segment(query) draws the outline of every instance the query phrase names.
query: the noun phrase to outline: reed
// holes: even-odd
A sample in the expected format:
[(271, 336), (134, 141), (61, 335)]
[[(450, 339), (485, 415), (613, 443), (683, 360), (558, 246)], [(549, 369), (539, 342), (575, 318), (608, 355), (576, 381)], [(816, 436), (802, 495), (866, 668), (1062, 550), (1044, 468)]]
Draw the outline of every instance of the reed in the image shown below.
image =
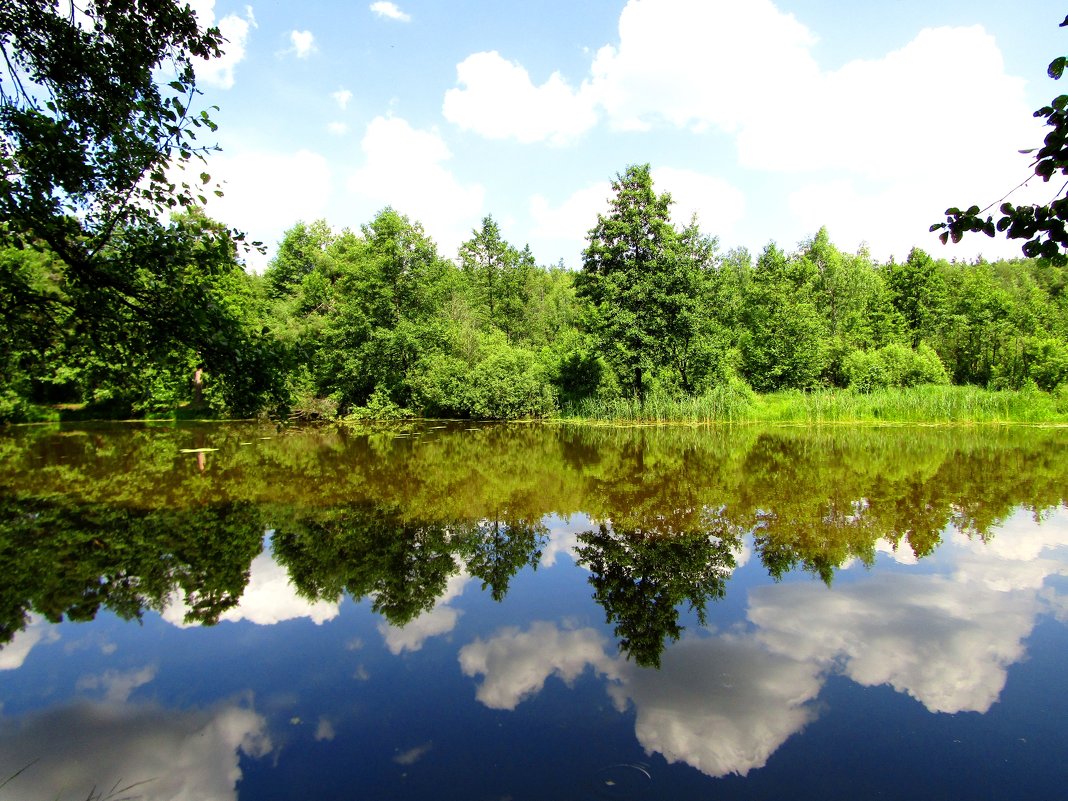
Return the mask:
[(1011, 391), (992, 391), (970, 386), (942, 386), (930, 385), (910, 388), (888, 388), (866, 393), (847, 390), (789, 391), (759, 395), (731, 386), (718, 387), (699, 397), (687, 398), (653, 395), (642, 403), (629, 399), (586, 399), (563, 410), (562, 418), (596, 421), (642, 423), (692, 422), (697, 423), (729, 422), (802, 423), (1068, 423), (1068, 407), (1059, 396), (1035, 390)]

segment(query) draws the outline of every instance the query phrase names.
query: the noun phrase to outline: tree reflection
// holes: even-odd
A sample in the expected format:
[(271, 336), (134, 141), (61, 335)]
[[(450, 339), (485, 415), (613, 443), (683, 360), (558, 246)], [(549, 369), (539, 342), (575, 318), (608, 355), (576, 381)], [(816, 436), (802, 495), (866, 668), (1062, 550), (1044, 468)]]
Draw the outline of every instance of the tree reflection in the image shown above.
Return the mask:
[(607, 622), (614, 624), (620, 648), (639, 665), (658, 667), (666, 639), (677, 640), (683, 630), (678, 621), (678, 607), (686, 602), (704, 626), (707, 603), (724, 598), (726, 583), (736, 565), (735, 554), (741, 543), (723, 522), (717, 521), (708, 528), (696, 531), (677, 530), (668, 525), (623, 529), (603, 522), (597, 530), (579, 534), (578, 557), (592, 571), (588, 582), (594, 587), (594, 598), (605, 610)]
[(259, 508), (247, 503), (228, 503), (204, 508), (145, 510), (95, 505), (69, 504), (59, 499), (12, 498), (0, 496), (0, 562), (4, 567), (4, 580), (0, 588), (0, 642), (8, 642), (25, 624), (30, 610), (54, 623), (63, 620), (84, 621), (93, 619), (103, 607), (126, 619), (139, 619), (147, 608), (161, 611), (173, 595), (180, 594), (189, 610), (186, 621), (211, 625), (238, 602), (247, 583), (251, 561), (262, 550), (263, 528)]
[[(553, 426), (490, 426), (474, 431), (415, 422), (367, 429), (260, 429), (243, 425), (16, 430), (0, 435), (0, 641), (8, 642), (33, 610), (54, 621), (91, 619), (102, 608), (133, 619), (181, 594), (191, 622), (213, 623), (240, 601), (266, 529), (274, 529), (273, 553), (303, 597), (314, 600), (369, 599), (373, 608), (398, 627), (435, 608), (453, 576), (470, 575), (496, 600), (504, 599), (517, 572), (537, 567), (548, 538), (547, 516), (585, 515), (600, 524), (579, 537), (578, 558), (590, 569), (593, 591), (626, 651), (640, 664), (657, 664), (664, 642), (680, 637), (678, 607), (690, 606), (702, 620), (707, 603), (723, 596), (740, 545), (745, 540), (773, 578), (801, 568), (829, 584), (840, 567), (856, 559), (868, 565), (886, 545), (926, 558), (952, 529), (985, 541), (1021, 505), (1039, 516), (1063, 502), (1068, 479), (1068, 431), (1054, 429), (1006, 428), (609, 428)], [(182, 449), (213, 448), (200, 464)]]

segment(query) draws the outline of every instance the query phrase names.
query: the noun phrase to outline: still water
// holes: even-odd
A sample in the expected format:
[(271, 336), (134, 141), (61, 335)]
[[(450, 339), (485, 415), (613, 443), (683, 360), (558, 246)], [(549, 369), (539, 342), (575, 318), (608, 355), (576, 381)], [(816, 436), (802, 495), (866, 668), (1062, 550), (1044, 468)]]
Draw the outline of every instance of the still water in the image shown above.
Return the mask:
[(591, 799), (991, 799), (1064, 797), (1068, 764), (1068, 429), (1014, 427), (778, 428), (491, 426), (421, 422), (388, 428), (304, 430), (229, 424), (10, 429), (0, 433), (0, 778), (1, 799)]

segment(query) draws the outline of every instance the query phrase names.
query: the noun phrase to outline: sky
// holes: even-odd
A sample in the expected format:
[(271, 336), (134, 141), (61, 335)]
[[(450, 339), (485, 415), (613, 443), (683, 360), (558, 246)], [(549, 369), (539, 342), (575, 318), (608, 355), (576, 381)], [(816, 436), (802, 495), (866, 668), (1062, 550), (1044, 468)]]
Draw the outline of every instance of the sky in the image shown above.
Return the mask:
[[(1047, 63), (1068, 50), (1068, 30), (1057, 27), (1067, 9), (1045, 0), (1011, 4), (986, 0), (890, 0), (844, 4), (827, 0), (555, 0), (398, 0), (390, 2), (194, 0), (203, 23), (219, 25), (228, 40), (223, 57), (198, 67), (202, 107), (216, 105), (218, 153), (210, 155), (206, 171), (223, 184), (224, 198), (209, 201), (207, 213), (266, 243), (268, 254), (249, 258), (251, 269), (263, 269), (285, 231), (298, 222), (324, 219), (335, 229), (358, 229), (388, 205), (422, 223), (444, 257), (455, 258), (457, 248), (491, 214), (515, 246), (530, 245), (537, 262), (579, 268), (587, 232), (608, 208), (612, 180), (632, 164), (651, 164), (656, 191), (671, 193), (673, 221), (681, 227), (696, 213), (703, 232), (718, 237), (722, 250), (746, 246), (756, 255), (771, 241), (790, 252), (826, 225), (833, 243), (848, 253), (866, 246), (877, 260), (903, 259), (914, 245), (951, 260), (1019, 255), (1019, 243), (977, 235), (944, 247), (928, 229), (951, 206), (994, 204), (1031, 175), (1029, 157), (1018, 151), (1040, 145), (1044, 132), (1031, 113), (1067, 89), (1046, 77)], [(1061, 186), (1035, 179), (1010, 197), (1016, 202), (1049, 202)]]

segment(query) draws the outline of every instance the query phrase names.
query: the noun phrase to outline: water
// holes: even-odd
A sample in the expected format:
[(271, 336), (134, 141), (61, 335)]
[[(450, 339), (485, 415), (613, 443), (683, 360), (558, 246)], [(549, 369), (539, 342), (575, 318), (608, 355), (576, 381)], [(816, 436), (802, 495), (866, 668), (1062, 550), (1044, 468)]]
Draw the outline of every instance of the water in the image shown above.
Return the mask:
[(11, 429), (0, 440), (0, 747), (0, 799), (284, 799), (897, 798), (903, 799), (1059, 797), (1068, 778), (1068, 687), (1063, 679), (1068, 661), (1068, 430), (1044, 428), (598, 428), (425, 424), (359, 430), (282, 430), (246, 425)]

